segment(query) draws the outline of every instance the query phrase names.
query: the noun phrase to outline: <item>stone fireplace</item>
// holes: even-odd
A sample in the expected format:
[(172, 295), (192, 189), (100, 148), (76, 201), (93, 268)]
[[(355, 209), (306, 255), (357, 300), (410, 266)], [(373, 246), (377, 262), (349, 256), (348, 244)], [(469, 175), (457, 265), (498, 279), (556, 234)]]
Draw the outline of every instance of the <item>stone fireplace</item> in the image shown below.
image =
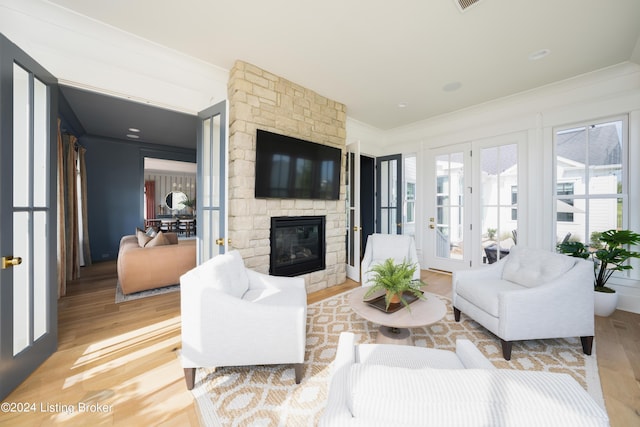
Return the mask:
[(299, 217), (271, 217), (270, 247), (270, 274), (278, 276), (296, 276), (317, 271), (324, 270), (325, 266), (325, 216), (303, 216)]
[[(309, 293), (342, 283), (346, 280), (346, 251), (345, 244), (346, 220), (344, 159), (341, 166), (340, 200), (278, 199), (255, 199), (255, 141), (257, 129), (264, 130), (338, 148), (345, 151), (346, 143), (346, 110), (345, 106), (308, 89), (245, 62), (237, 61), (231, 70), (228, 88), (229, 110), (229, 164), (228, 173), (229, 215), (228, 234), (232, 247), (240, 252), (247, 267), (263, 273), (269, 273), (273, 248), (271, 232), (271, 218), (286, 217), (324, 217), (324, 256), (318, 255), (324, 267), (309, 269), (305, 272), (285, 273), (303, 277)], [(295, 258), (309, 253), (304, 243), (302, 252), (288, 254)], [(304, 225), (301, 233), (303, 242), (308, 230)], [(287, 255), (280, 254), (283, 260)]]

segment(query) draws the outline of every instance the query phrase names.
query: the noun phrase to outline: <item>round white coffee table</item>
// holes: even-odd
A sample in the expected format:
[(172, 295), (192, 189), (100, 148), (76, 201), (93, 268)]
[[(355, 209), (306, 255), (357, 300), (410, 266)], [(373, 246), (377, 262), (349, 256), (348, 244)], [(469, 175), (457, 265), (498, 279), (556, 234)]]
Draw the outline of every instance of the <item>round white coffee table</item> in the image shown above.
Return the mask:
[[(350, 307), (359, 315), (365, 319), (377, 324), (381, 325), (375, 343), (413, 345), (409, 328), (429, 325), (440, 321), (446, 314), (446, 305), (435, 294), (424, 292), (425, 300), (418, 300), (410, 304), (410, 311), (405, 307), (393, 313), (387, 313), (368, 304), (363, 299), (369, 287), (362, 287), (352, 292), (348, 298)], [(368, 299), (376, 298), (377, 294)]]

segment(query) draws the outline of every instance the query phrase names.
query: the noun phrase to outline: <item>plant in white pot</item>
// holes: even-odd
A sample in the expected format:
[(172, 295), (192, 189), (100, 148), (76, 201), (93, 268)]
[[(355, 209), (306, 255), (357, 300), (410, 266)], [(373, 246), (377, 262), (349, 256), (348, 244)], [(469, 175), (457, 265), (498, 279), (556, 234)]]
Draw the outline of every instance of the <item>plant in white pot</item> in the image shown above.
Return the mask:
[(571, 241), (558, 244), (557, 251), (572, 256), (587, 259), (591, 258), (594, 264), (595, 314), (601, 316), (609, 316), (616, 309), (618, 297), (616, 291), (606, 285), (613, 272), (628, 270), (634, 268), (626, 262), (632, 258), (640, 258), (640, 252), (629, 251), (627, 247), (640, 244), (640, 234), (627, 230), (621, 230), (611, 229), (603, 232), (596, 236), (592, 236), (594, 242), (589, 246), (577, 241)]

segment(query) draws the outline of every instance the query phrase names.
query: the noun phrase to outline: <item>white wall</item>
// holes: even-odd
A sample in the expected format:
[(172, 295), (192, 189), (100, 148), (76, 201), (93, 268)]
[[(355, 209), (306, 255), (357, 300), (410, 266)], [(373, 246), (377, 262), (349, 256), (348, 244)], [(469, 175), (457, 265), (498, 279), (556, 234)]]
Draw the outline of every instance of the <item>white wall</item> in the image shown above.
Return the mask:
[[(415, 152), (419, 153), (418, 163), (423, 169), (418, 179), (418, 193), (423, 194), (425, 188), (434, 184), (426, 181), (432, 174), (424, 160), (425, 154), (433, 148), (520, 133), (525, 135), (525, 164), (520, 166), (533, 173), (526, 174), (526, 182), (520, 184), (529, 189), (519, 196), (519, 218), (527, 218), (523, 227), (519, 227), (519, 239), (530, 246), (552, 249), (555, 244), (552, 197), (553, 181), (553, 128), (577, 122), (625, 114), (629, 116), (630, 212), (638, 212), (640, 208), (640, 191), (635, 183), (640, 182), (640, 173), (634, 165), (640, 164), (640, 65), (633, 63), (624, 63), (609, 68), (537, 89), (403, 127), (373, 135), (365, 133), (359, 135), (357, 127), (348, 128), (348, 140), (360, 139), (363, 149), (380, 155)], [(629, 280), (616, 280), (612, 284), (620, 294), (619, 308), (640, 313), (640, 261), (634, 262), (633, 278)], [(418, 249), (422, 252), (424, 233), (428, 225), (427, 218), (434, 215), (428, 211), (428, 204), (423, 200), (418, 205), (417, 217), (423, 232), (422, 239), (416, 235)], [(640, 215), (629, 215), (629, 228), (640, 232)], [(369, 141), (374, 141), (369, 149)]]

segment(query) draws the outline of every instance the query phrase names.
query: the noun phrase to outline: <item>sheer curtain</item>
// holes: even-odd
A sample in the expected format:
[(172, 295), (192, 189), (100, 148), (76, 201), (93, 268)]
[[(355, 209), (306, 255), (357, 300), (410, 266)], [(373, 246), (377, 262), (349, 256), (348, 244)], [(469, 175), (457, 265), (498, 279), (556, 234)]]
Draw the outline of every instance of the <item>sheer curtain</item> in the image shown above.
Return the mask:
[(67, 281), (79, 278), (81, 261), (86, 265), (91, 264), (91, 259), (89, 247), (88, 226), (86, 219), (87, 207), (85, 148), (78, 145), (76, 137), (62, 132), (58, 121), (58, 242), (58, 297), (66, 295), (66, 285)]

